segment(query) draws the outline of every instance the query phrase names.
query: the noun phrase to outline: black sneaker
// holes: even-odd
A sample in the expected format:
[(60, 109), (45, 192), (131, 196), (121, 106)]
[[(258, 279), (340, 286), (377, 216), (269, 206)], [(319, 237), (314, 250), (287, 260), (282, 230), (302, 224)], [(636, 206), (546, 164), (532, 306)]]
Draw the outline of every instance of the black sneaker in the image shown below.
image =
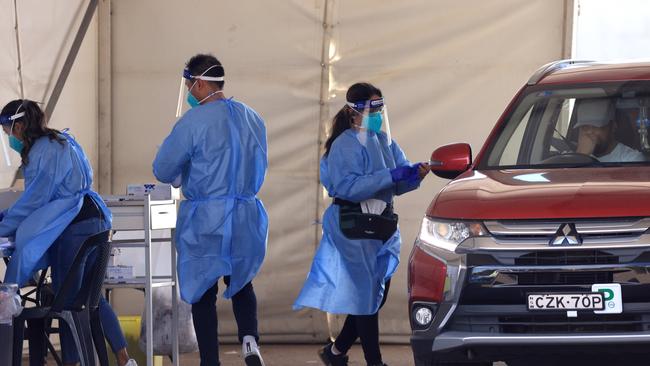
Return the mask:
[(348, 366), (348, 356), (344, 354), (334, 355), (331, 350), (333, 343), (329, 343), (329, 344), (319, 350), (318, 353), (324, 365), (329, 366)]

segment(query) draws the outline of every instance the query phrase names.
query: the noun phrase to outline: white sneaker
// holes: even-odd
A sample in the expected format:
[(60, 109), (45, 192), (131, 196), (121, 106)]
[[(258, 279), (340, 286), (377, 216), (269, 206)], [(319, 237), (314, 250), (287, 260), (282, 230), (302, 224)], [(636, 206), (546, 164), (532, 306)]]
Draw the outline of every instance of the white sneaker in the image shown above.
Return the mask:
[(242, 351), (242, 356), (247, 366), (265, 366), (264, 362), (261, 356), (258, 346), (256, 342), (255, 337), (251, 336), (246, 336), (243, 338)]
[(135, 360), (133, 359), (129, 359), (127, 363), (126, 362), (125, 366), (138, 366)]

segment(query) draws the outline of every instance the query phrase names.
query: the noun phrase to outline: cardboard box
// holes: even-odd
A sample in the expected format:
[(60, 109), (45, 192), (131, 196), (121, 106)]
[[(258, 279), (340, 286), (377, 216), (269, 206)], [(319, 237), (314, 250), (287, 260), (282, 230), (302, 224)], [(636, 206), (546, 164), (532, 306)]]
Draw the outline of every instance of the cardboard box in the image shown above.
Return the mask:
[(144, 184), (129, 184), (127, 187), (127, 196), (143, 197), (147, 194), (149, 194), (152, 200), (176, 200), (180, 199), (180, 191), (178, 188), (174, 188), (171, 184), (157, 183), (146, 183)]

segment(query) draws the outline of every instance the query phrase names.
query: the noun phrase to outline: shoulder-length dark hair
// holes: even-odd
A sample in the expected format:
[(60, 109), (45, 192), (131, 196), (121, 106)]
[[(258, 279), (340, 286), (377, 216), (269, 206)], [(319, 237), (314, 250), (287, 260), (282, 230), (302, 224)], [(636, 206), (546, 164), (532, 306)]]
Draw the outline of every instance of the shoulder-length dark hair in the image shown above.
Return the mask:
[(18, 99), (10, 102), (4, 107), (0, 113), (2, 115), (13, 115), (24, 111), (25, 115), (16, 119), (14, 123), (20, 123), (24, 126), (22, 135), (23, 149), (21, 153), (22, 164), (26, 166), (29, 162), (28, 155), (31, 148), (37, 139), (44, 136), (48, 136), (51, 140), (55, 140), (62, 144), (64, 140), (60, 135), (60, 131), (53, 129), (47, 127), (47, 120), (44, 113), (35, 101), (24, 99)]
[[(335, 139), (345, 131), (351, 127), (354, 115), (355, 112), (346, 104), (335, 116), (333, 119), (331, 131), (329, 136), (325, 143), (325, 157), (329, 154), (330, 149)], [(369, 100), (374, 95), (382, 97), (381, 90), (369, 83), (362, 82), (364, 83), (356, 83), (350, 86), (346, 94), (346, 101), (353, 103), (361, 102)]]

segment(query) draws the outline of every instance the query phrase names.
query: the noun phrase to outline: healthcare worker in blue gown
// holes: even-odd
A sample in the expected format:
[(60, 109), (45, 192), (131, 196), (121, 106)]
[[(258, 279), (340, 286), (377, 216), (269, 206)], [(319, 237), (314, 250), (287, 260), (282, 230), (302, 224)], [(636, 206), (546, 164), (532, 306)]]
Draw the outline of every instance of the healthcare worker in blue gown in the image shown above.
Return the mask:
[[(367, 365), (383, 365), (379, 344), (378, 312), (386, 300), (391, 278), (398, 266), (401, 240), (396, 217), (392, 211), (393, 196), (415, 190), (430, 170), (427, 162), (411, 165), (396, 142), (391, 139), (387, 116), (381, 91), (369, 83), (356, 83), (349, 88), (346, 95), (347, 104), (334, 117), (332, 129), (325, 146), (326, 150), (320, 165), (321, 182), (334, 199), (333, 204), (325, 211), (323, 219), (323, 236), (304, 286), (294, 305), (294, 310), (309, 307), (336, 314), (347, 314), (344, 325), (335, 342), (329, 344), (318, 352), (325, 365), (348, 365), (347, 352), (356, 340), (360, 339)], [(352, 213), (358, 217), (375, 214), (393, 220), (382, 225), (387, 231), (378, 238), (376, 227), (365, 227), (365, 221), (353, 221), (341, 226), (341, 213)]]
[[(28, 100), (14, 100), (6, 105), (0, 113), (0, 123), (4, 131), (8, 135), (10, 147), (20, 154), (25, 182), (25, 191), (11, 207), (0, 214), (0, 237), (15, 237), (16, 249), (12, 255), (5, 274), (5, 282), (25, 285), (36, 271), (50, 266), (54, 290), (58, 290), (71, 266), (77, 251), (88, 237), (111, 228), (111, 214), (100, 196), (92, 190), (92, 169), (80, 145), (67, 133), (48, 128), (46, 117), (36, 102)], [(106, 336), (120, 365), (136, 366), (135, 361), (128, 358), (125, 339), (115, 314), (103, 297), (100, 301), (100, 318)], [(62, 361), (67, 365), (74, 365), (80, 360), (70, 331), (66, 326), (61, 331)], [(85, 269), (94, 265), (95, 256), (90, 256), (84, 264)], [(44, 365), (44, 360), (30, 359), (30, 365)], [(30, 348), (43, 344), (30, 338)], [(76, 285), (81, 286), (81, 274)]]
[(188, 61), (183, 75), (185, 84), (188, 89), (187, 100), (191, 107), (175, 124), (170, 134), (163, 142), (153, 162), (153, 173), (159, 181), (181, 186), (185, 199), (180, 205), (176, 234), (179, 280), (182, 299), (192, 304), (193, 320), (198, 342), (202, 366), (219, 365), (216, 302), (218, 279), (222, 276), (227, 287), (223, 295), (231, 300), (246, 365), (264, 365), (258, 347), (257, 306), (252, 281), (260, 269), (265, 256), (268, 228), (268, 218), (262, 203), (256, 196), (262, 185), (267, 167), (267, 149), (265, 125), (260, 116), (245, 104), (232, 98), (225, 98), (223, 91), (225, 71), (221, 63), (212, 55), (198, 54)]

